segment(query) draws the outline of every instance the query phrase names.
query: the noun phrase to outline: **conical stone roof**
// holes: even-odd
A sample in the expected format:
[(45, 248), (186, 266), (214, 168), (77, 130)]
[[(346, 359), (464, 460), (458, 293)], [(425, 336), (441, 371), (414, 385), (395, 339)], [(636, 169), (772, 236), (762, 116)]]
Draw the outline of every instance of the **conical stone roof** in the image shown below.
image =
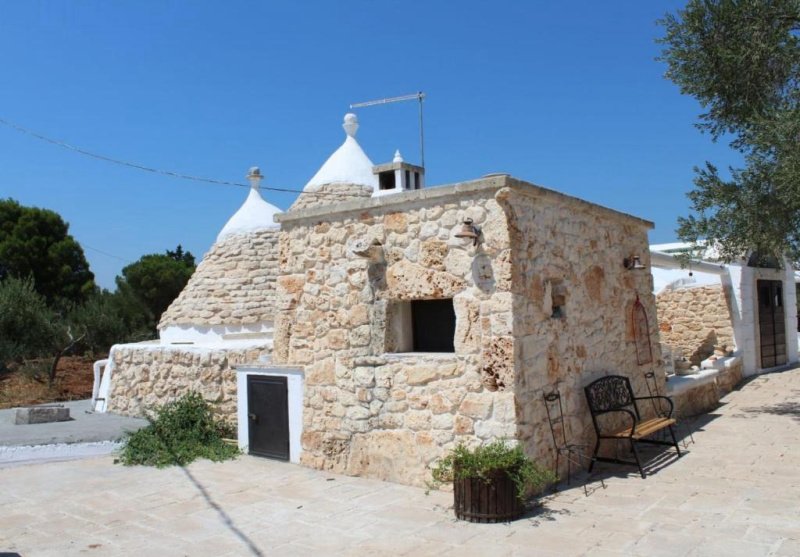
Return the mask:
[(347, 199), (369, 197), (378, 186), (378, 178), (373, 172), (374, 164), (365, 153), (355, 138), (359, 125), (355, 114), (350, 113), (345, 115), (343, 126), (346, 136), (344, 143), (330, 156), (304, 187), (303, 191), (289, 210), (294, 210), (339, 202)]
[(263, 200), (257, 188), (262, 177), (255, 166), (250, 172), (251, 189), (246, 200), (237, 212), (230, 218), (180, 294), (160, 318), (159, 329), (176, 326), (210, 327), (224, 325), (234, 328), (272, 322), (274, 312), (275, 284), (278, 273), (278, 241), (280, 226), (273, 221), (273, 216), (281, 210)]

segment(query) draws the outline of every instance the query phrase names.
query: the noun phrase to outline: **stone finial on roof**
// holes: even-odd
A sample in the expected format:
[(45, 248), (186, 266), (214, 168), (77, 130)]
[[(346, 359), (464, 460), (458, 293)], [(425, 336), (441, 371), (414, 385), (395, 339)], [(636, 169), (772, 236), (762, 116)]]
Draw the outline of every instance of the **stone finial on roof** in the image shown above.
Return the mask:
[(404, 162), (404, 160), (398, 148), (395, 153), (393, 158), (393, 162), (396, 163), (400, 163)]
[(281, 212), (279, 208), (265, 201), (262, 197), (259, 188), (263, 176), (259, 168), (254, 166), (250, 168), (247, 177), (251, 186), (248, 196), (243, 204), (225, 225), (217, 237), (217, 242), (234, 235), (244, 234), (260, 230), (275, 230), (281, 227), (274, 222), (274, 215)]
[(259, 167), (254, 166), (249, 169), (249, 173), (246, 177), (249, 181), (252, 189), (259, 189), (260, 183), (263, 177)]
[(347, 113), (344, 117), (343, 127), (346, 133), (350, 137), (355, 137), (356, 134), (359, 127), (358, 120), (357, 116), (353, 113)]
[(311, 179), (304, 187), (305, 192), (319, 191), (322, 187), (332, 184), (338, 184), (349, 185), (356, 194), (360, 195), (360, 188), (365, 187), (374, 189), (378, 187), (377, 180), (372, 171), (373, 163), (364, 152), (355, 138), (359, 125), (356, 114), (349, 113), (344, 116), (343, 127), (346, 133), (345, 141), (325, 162)]

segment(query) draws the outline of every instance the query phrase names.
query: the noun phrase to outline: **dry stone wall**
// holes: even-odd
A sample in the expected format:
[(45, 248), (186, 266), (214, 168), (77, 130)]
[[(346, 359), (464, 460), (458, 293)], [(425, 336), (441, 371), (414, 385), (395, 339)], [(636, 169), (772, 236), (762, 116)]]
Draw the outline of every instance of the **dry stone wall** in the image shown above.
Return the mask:
[(692, 364), (699, 365), (702, 360), (712, 355), (715, 349), (723, 346), (730, 350), (734, 350), (734, 340), (729, 301), (731, 295), (720, 285), (664, 290), (656, 296), (659, 326), (662, 341), (673, 348), (677, 348)]
[(182, 292), (162, 316), (159, 328), (175, 325), (248, 325), (272, 321), (275, 304), (275, 286), (278, 270), (277, 252), (278, 248), (278, 230), (262, 230), (256, 232), (234, 235), (214, 244), (204, 257)]
[[(302, 463), (313, 467), (419, 485), (430, 479), (426, 466), (461, 441), (476, 444), (479, 440), (515, 436), (513, 343), (510, 287), (511, 272), (505, 216), (492, 191), (399, 207), (380, 207), (329, 218), (282, 221), (280, 249), (281, 272), (275, 334), (275, 360), (305, 366), (305, 390)], [(453, 298), (456, 318), (455, 354), (393, 354), (392, 321), (397, 316), (391, 309), (406, 300)], [(454, 236), (466, 215), (483, 228), (484, 240), (479, 248)]]
[(362, 185), (335, 182), (316, 187), (306, 192), (301, 193), (292, 205), (289, 210), (294, 211), (314, 207), (327, 206), (349, 200), (362, 199), (371, 197), (373, 191), (371, 187)]
[[(640, 256), (645, 266), (649, 266), (647, 234), (649, 223), (544, 190), (521, 187), (499, 191), (498, 198), (507, 212), (512, 246), (510, 261), (515, 350), (516, 380), (514, 384), (518, 436), (532, 456), (552, 466), (555, 456), (542, 393), (557, 390), (561, 393), (569, 442), (594, 444), (594, 433), (583, 390), (586, 384), (606, 374), (618, 374), (628, 376), (636, 393), (641, 396), (648, 395), (644, 374), (658, 366), (660, 351), (651, 276), (647, 270), (626, 270), (622, 260), (632, 255)], [(633, 306), (638, 296), (648, 316), (653, 364), (638, 365), (632, 318)], [(660, 392), (665, 392), (663, 377), (659, 374)]]
[(231, 424), (236, 424), (237, 399), (235, 366), (256, 362), (271, 351), (269, 346), (231, 349), (145, 345), (121, 345), (114, 347), (111, 357), (114, 365), (108, 411), (127, 416), (144, 416), (146, 410), (175, 400), (189, 391), (197, 391), (213, 405), (217, 414)]

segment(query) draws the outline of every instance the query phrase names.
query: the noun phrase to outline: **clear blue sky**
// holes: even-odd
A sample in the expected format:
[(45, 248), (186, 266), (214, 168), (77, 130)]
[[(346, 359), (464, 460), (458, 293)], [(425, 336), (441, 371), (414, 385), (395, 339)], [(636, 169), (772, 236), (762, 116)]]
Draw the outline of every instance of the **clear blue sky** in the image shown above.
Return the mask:
[[(662, 33), (655, 20), (684, 3), (633, 0), (554, 2), (319, 1), (315, 2), (41, 1), (0, 3), (0, 116), (43, 134), (106, 155), (179, 172), (242, 182), (249, 166), (260, 165), (269, 186), (301, 188), (343, 139), (341, 119), (351, 102), (424, 91), (427, 183), (436, 186), (499, 171), (656, 222), (650, 242), (674, 241), (677, 216), (687, 214), (693, 167), (708, 159), (723, 167), (740, 160), (725, 144), (714, 144), (692, 126), (701, 108), (664, 78), (655, 40)], [(243, 188), (209, 185), (156, 176), (83, 157), (0, 126), (0, 197), (55, 210), (69, 222), (71, 232), (83, 246), (99, 285), (110, 288), (125, 262), (181, 244), (200, 258), (247, 195)], [(416, 103), (359, 109), (359, 142), (375, 163), (387, 162), (398, 147), (410, 162), (418, 162)], [(295, 196), (266, 192), (269, 201), (285, 209)]]

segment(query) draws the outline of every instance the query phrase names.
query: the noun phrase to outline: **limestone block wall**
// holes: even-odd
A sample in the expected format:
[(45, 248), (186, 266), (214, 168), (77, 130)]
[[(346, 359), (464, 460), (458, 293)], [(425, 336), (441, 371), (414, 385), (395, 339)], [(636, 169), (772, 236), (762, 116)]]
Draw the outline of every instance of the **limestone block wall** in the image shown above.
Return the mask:
[(301, 193), (292, 205), (289, 210), (293, 211), (315, 207), (320, 207), (329, 206), (347, 200), (352, 200), (371, 197), (373, 191), (371, 187), (362, 185), (335, 182), (315, 187), (307, 192)]
[(697, 365), (704, 359), (713, 354), (715, 347), (726, 345), (728, 350), (735, 349), (733, 325), (733, 319), (730, 309), (730, 291), (720, 286), (703, 286), (662, 291), (656, 297), (659, 326), (662, 341), (672, 347), (678, 348), (691, 363)]
[[(476, 443), (483, 439), (515, 436), (514, 377), (510, 251), (504, 211), (493, 197), (497, 187), (436, 197), (440, 192), (404, 194), (365, 202), (354, 210), (334, 214), (312, 213), (303, 219), (287, 212), (282, 218), (274, 361), (305, 366), (305, 394), (301, 463), (314, 467), (422, 486), (430, 477), (426, 467), (459, 441)], [(396, 305), (406, 300), (453, 298), (456, 318), (455, 354), (394, 354), (396, 339), (391, 334)], [(483, 228), (484, 242), (478, 248), (454, 236), (466, 215)]]
[(173, 325), (182, 325), (186, 324), (208, 326), (221, 325), (247, 325), (272, 321), (275, 303), (275, 287), (278, 271), (278, 230), (262, 230), (250, 233), (234, 235), (214, 244), (198, 266), (183, 291), (162, 316), (159, 325), (160, 329)]
[(146, 410), (174, 400), (192, 390), (201, 393), (205, 399), (212, 403), (218, 415), (230, 423), (235, 425), (237, 407), (235, 366), (259, 361), (260, 357), (271, 352), (270, 347), (257, 345), (251, 347), (231, 349), (200, 347), (141, 345), (116, 345), (112, 350), (111, 356), (113, 363), (112, 381), (108, 407), (109, 412), (131, 416), (143, 416)]
[[(594, 444), (594, 431), (583, 391), (585, 385), (602, 375), (617, 374), (628, 376), (637, 395), (648, 395), (644, 373), (659, 368), (660, 350), (651, 274), (646, 270), (626, 270), (623, 264), (624, 258), (637, 254), (645, 266), (649, 265), (648, 231), (650, 223), (547, 190), (515, 188), (500, 191), (497, 196), (507, 213), (511, 237), (510, 266), (512, 270), (510, 292), (513, 299), (513, 335), (515, 342), (514, 356), (517, 372), (514, 386), (518, 437), (532, 456), (552, 467), (555, 459), (542, 393), (558, 389), (561, 394), (570, 442)], [(638, 365), (632, 314), (637, 295), (648, 316), (653, 364)], [(659, 374), (661, 393), (665, 392), (663, 378)]]

